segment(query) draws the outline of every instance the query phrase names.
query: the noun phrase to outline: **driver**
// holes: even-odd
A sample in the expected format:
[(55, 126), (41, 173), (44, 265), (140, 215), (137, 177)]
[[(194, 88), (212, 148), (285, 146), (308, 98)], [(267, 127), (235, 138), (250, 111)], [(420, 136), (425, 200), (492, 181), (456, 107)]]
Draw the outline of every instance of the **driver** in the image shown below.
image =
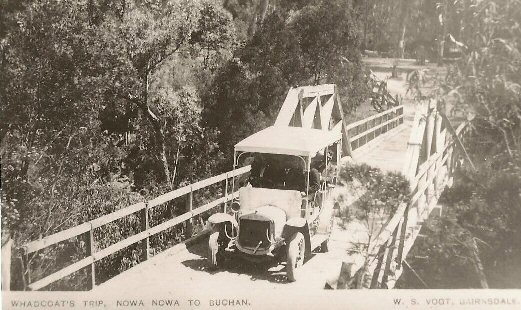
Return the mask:
[(325, 163), (321, 160), (319, 160), (312, 162), (312, 163), (309, 176), (309, 193), (310, 195), (315, 193), (320, 190), (321, 186), (322, 172), (323, 172), (325, 167)]

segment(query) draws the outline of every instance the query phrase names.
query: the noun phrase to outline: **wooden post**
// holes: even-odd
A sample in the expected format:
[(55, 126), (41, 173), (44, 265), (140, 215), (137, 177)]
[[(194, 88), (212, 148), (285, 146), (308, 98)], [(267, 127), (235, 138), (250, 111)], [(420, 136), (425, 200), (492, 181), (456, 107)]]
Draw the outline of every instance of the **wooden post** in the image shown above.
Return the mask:
[[(91, 256), (95, 253), (95, 249), (94, 230), (92, 225), (91, 223), (91, 227), (88, 233), (85, 234), (86, 238), (85, 237), (86, 243), (86, 257)], [(94, 288), (96, 284), (95, 279), (95, 262), (93, 261), (90, 266), (90, 271), (89, 269), (88, 274), (90, 274), (90, 281), (89, 286), (91, 290)]]
[(23, 247), (21, 254), (21, 265), (22, 278), (24, 287), (24, 291), (26, 291), (30, 290), (29, 286), (31, 283), (31, 275), (29, 261), (29, 255), (27, 252), (27, 248)]
[[(364, 141), (364, 145), (367, 144), (368, 140), (368, 136), (369, 135), (365, 134), (363, 136)], [(364, 124), (364, 128), (363, 132), (366, 132), (367, 131), (369, 126), (368, 127), (368, 122), (365, 122)]]
[[(189, 212), (193, 210), (193, 191), (191, 187), (190, 190), (189, 194), (187, 194), (186, 207), (186, 211)], [(190, 218), (186, 223), (186, 237), (189, 238), (192, 236), (193, 228), (192, 218)]]
[(387, 246), (387, 242), (386, 242), (381, 246), (380, 247), (378, 253), (378, 260), (377, 265), (373, 273), (370, 288), (378, 288), (378, 281), (382, 264), (384, 259)]
[[(226, 173), (225, 183), (224, 188), (224, 197), (227, 197), (228, 195), (228, 173)], [(227, 201), (224, 202), (224, 207), (223, 212), (226, 213), (227, 211)]]
[(351, 263), (342, 262), (341, 268), (340, 271), (336, 285), (336, 289), (347, 289), (348, 287), (349, 280), (351, 280), (352, 276), (352, 272), (353, 264)]
[[(141, 220), (141, 232), (146, 231), (150, 228), (149, 225), (149, 208), (148, 203), (145, 203), (145, 207), (142, 209)], [(150, 257), (150, 239), (148, 236), (144, 239), (143, 250), (145, 253), (145, 260), (148, 260)]]
[(1, 255), (2, 262), (1, 263), (1, 291), (10, 291), (11, 273), (11, 260), (13, 240), (10, 237), (8, 231), (2, 231), (2, 238), (6, 241), (2, 240)]
[[(449, 155), (446, 163), (447, 166), (448, 186), (451, 187), (453, 183), (453, 169), (454, 161), (453, 163), (454, 151), (454, 147), (452, 146), (450, 146), (447, 151)], [(452, 143), (454, 142), (449, 142)]]
[(397, 257), (396, 259), (397, 267), (396, 269), (398, 270), (401, 268), (402, 264), (403, 249), (405, 244), (406, 238), (407, 227), (408, 219), (408, 215), (410, 207), (410, 203), (405, 209), (403, 219), (401, 225), (401, 229), (399, 241)]
[(384, 270), (384, 272), (381, 283), (381, 287), (384, 288), (388, 288), (387, 284), (393, 258), (394, 251), (397, 238), (400, 227), (400, 224), (398, 224), (395, 229), (392, 236), (392, 240), (390, 245), (389, 248), (386, 263)]

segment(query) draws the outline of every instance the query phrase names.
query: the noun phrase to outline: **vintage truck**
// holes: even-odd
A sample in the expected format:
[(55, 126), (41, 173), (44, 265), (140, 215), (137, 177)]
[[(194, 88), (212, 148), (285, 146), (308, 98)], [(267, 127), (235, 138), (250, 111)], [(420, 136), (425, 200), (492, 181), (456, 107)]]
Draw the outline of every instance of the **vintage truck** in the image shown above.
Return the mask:
[[(227, 256), (239, 256), (250, 261), (257, 262), (269, 260), (276, 263), (286, 263), (286, 273), (289, 281), (297, 281), (299, 269), (314, 250), (320, 247), (321, 251), (326, 251), (333, 224), (334, 200), (331, 193), (336, 184), (337, 174), (335, 167), (340, 161), (342, 137), (340, 132), (298, 127), (271, 126), (246, 138), (235, 145), (234, 156), (234, 170), (238, 167), (241, 159), (249, 156), (255, 158), (248, 184), (240, 188), (238, 196), (231, 205), (231, 212), (213, 214), (208, 222), (212, 232), (208, 244), (208, 263), (215, 268), (219, 267)], [(317, 185), (317, 175), (321, 171), (319, 183)]]

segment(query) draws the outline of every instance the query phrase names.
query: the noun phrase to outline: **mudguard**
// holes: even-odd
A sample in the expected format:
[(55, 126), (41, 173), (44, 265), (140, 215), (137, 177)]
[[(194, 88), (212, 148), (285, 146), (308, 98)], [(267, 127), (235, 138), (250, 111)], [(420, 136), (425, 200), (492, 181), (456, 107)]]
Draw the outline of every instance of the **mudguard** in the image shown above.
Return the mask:
[(295, 232), (300, 232), (304, 235), (306, 247), (305, 253), (306, 257), (309, 257), (311, 253), (311, 249), (310, 236), (308, 224), (306, 218), (290, 218), (286, 223), (284, 227), (282, 235), (285, 240), (289, 239)]
[(238, 227), (238, 224), (235, 218), (231, 215), (224, 213), (218, 213), (211, 215), (208, 219), (208, 228), (213, 229), (213, 227), (218, 226), (218, 225), (224, 223), (229, 222), (233, 225), (234, 229)]
[(304, 218), (300, 218), (297, 217), (289, 219), (286, 223), (287, 226), (296, 227), (300, 228), (306, 226), (307, 224), (307, 220)]

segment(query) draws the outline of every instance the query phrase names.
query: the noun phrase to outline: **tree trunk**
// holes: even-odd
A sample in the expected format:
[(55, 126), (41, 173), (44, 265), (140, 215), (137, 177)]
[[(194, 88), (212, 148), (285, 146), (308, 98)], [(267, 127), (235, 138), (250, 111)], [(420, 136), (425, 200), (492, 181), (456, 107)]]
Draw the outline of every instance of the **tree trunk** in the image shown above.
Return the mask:
[(438, 64), (438, 65), (442, 66), (444, 62), (443, 60), (444, 56), (445, 44), (447, 35), (448, 27), (447, 17), (449, 10), (448, 11), (449, 0), (444, 0), (443, 7), (443, 11), (441, 28), (442, 28), (441, 34), (439, 42)]
[(161, 130), (158, 132), (156, 132), (157, 137), (159, 138), (161, 150), (160, 148), (160, 156), (162, 163), (165, 176), (165, 177), (170, 188), (173, 189), (173, 186), (170, 172), (166, 154), (166, 146), (163, 132)]
[(176, 158), (175, 161), (173, 174), (171, 182), (173, 185), (175, 182), (175, 180), (177, 175), (177, 171), (179, 160), (181, 144), (181, 143), (178, 139), (177, 144)]
[(169, 166), (166, 154), (166, 145), (163, 131), (161, 127), (161, 122), (159, 118), (151, 111), (148, 105), (149, 80), (148, 76), (148, 72), (143, 74), (143, 78), (145, 86), (143, 91), (141, 100), (140, 107), (146, 117), (150, 122), (153, 128), (156, 139), (159, 145), (159, 157), (162, 163), (164, 175), (167, 182), (170, 188), (173, 188)]
[(369, 7), (368, 9), (369, 3), (368, 5), (369, 1), (365, 1), (365, 7), (364, 20), (363, 39), (362, 45), (362, 49), (364, 52), (367, 48), (367, 39), (368, 23)]
[(257, 29), (258, 24), (263, 22), (266, 16), (268, 7), (269, 5), (269, 0), (260, 0), (260, 2), (256, 8), (251, 20), (250, 23), (248, 30), (248, 34), (250, 37), (254, 35)]
[(168, 162), (166, 154), (166, 145), (163, 131), (161, 127), (160, 121), (147, 106), (146, 108), (147, 118), (151, 123), (154, 129), (154, 133), (159, 145), (159, 157), (161, 161), (165, 178), (170, 188), (173, 188), (172, 180)]
[(269, 0), (261, 0), (260, 3), (260, 10), (259, 15), (260, 17), (259, 22), (263, 22), (266, 16), (269, 4)]
[(403, 25), (401, 33), (401, 37), (399, 43), (399, 50), (400, 54), (399, 54), (401, 59), (404, 59), (405, 57), (404, 53), (405, 49), (405, 41), (406, 25), (404, 22)]
[(408, 15), (409, 9), (409, 1), (405, 0), (400, 1), (400, 15), (399, 28), (400, 38), (399, 38), (397, 50), (399, 58), (403, 58), (405, 57), (404, 53), (405, 49), (405, 38), (407, 22)]

